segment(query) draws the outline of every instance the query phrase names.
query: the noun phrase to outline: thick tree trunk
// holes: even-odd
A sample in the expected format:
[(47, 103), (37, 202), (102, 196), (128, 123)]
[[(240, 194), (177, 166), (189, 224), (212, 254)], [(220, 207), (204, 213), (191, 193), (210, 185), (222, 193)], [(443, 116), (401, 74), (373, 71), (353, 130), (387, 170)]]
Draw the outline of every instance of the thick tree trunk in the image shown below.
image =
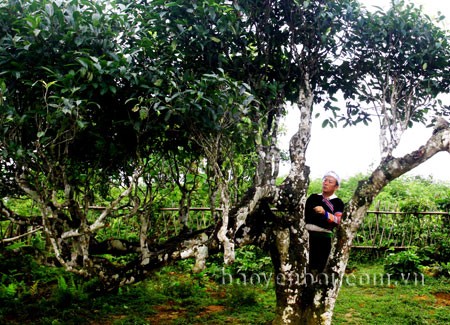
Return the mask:
[(331, 268), (331, 264), (321, 273), (309, 270), (309, 235), (302, 217), (303, 211), (301, 207), (298, 214), (291, 219), (300, 221), (281, 225), (274, 230), (274, 242), (271, 252), (275, 273), (274, 280), (275, 284), (277, 305), (276, 310), (276, 316), (273, 322), (274, 325), (289, 324), (330, 324), (332, 319), (333, 311), (342, 278), (349, 255), (349, 250), (340, 252), (339, 262)]
[(273, 237), (270, 250), (275, 272), (275, 282), (277, 306), (275, 319), (272, 324), (318, 324), (312, 320), (318, 311), (312, 301), (313, 297), (308, 295), (312, 287), (307, 284), (308, 250), (309, 252), (308, 235), (304, 221), (304, 204), (306, 200), (309, 180), (309, 169), (305, 164), (305, 157), (311, 134), (312, 92), (307, 82), (304, 90), (300, 91), (299, 99), (300, 119), (297, 133), (293, 136), (290, 142), (290, 148), (291, 168), (288, 176), (280, 188), (274, 204), (280, 211), (273, 230)]
[(308, 234), (306, 230), (298, 229), (292, 227), (281, 228), (275, 231), (276, 243), (271, 255), (275, 270), (275, 275), (274, 279), (276, 291), (276, 298), (277, 302), (276, 317), (273, 322), (274, 325), (289, 324), (309, 324), (313, 325), (322, 324), (330, 324), (333, 310), (339, 286), (339, 274), (333, 270), (328, 269), (321, 273), (317, 273), (309, 270), (308, 265)]

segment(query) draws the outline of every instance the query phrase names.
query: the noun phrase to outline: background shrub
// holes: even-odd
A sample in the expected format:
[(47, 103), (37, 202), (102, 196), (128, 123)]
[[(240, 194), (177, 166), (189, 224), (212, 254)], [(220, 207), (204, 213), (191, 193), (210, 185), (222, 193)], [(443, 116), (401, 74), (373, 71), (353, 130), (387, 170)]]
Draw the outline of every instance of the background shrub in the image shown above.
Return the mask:
[(385, 272), (391, 275), (392, 278), (401, 279), (407, 278), (411, 274), (416, 273), (416, 274), (420, 273), (421, 264), (421, 260), (415, 249), (411, 249), (397, 253), (392, 253), (387, 256), (386, 261), (384, 267)]

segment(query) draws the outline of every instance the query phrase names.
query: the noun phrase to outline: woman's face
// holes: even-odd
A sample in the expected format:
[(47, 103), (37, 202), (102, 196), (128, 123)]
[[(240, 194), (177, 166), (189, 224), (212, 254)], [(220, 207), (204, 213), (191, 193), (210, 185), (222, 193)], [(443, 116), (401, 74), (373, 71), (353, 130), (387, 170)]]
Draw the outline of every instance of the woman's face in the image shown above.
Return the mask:
[(323, 179), (322, 186), (322, 191), (324, 194), (331, 195), (337, 190), (339, 186), (338, 187), (337, 181), (334, 177), (328, 176), (327, 176)]

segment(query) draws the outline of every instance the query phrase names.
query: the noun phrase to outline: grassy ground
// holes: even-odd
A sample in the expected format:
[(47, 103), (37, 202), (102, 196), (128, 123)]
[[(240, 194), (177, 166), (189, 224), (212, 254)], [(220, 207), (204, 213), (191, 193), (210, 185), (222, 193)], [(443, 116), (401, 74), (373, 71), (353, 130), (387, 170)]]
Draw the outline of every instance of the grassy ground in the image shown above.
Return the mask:
[[(20, 299), (4, 299), (0, 305), (0, 323), (5, 324), (172, 324), (268, 324), (274, 316), (275, 299), (273, 285), (223, 284), (213, 281), (207, 275), (193, 275), (176, 268), (166, 268), (145, 283), (122, 289), (117, 295), (94, 296), (86, 294), (88, 284), (77, 284), (73, 281), (43, 281), (34, 285), (34, 289), (20, 295)], [(404, 281), (390, 279), (385, 277), (382, 264), (358, 265), (353, 272), (346, 275), (336, 306), (333, 324), (450, 324), (450, 281), (446, 279), (438, 279), (428, 276), (413, 276)]]
[(420, 274), (407, 276), (400, 280), (389, 279), (383, 271), (383, 266), (379, 264), (371, 265), (359, 266), (355, 273), (346, 275), (337, 302), (334, 317), (334, 324), (450, 324), (450, 293), (449, 280), (432, 278), (426, 275), (422, 277)]

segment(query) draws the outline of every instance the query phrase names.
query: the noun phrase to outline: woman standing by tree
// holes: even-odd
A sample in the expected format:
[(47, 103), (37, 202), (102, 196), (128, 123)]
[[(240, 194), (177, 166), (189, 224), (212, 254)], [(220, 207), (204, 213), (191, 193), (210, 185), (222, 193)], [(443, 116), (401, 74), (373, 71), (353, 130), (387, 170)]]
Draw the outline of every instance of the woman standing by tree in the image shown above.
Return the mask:
[(344, 204), (342, 200), (336, 196), (335, 191), (339, 188), (340, 182), (340, 178), (335, 172), (331, 171), (323, 175), (322, 194), (311, 194), (306, 201), (305, 212), (305, 217), (306, 227), (309, 232), (309, 263), (310, 269), (320, 273), (325, 268), (331, 248), (333, 234), (332, 230), (339, 225), (344, 208)]

